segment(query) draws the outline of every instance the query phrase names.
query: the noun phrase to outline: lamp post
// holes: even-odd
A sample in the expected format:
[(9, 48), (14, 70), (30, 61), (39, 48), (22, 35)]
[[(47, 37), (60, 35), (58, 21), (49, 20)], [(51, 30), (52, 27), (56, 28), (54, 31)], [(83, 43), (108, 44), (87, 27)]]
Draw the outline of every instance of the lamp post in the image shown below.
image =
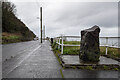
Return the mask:
[(42, 42), (42, 7), (40, 7), (40, 17), (37, 17), (37, 19), (40, 19), (40, 23), (41, 29), (40, 28), (41, 36), (41, 44)]
[(40, 13), (41, 19), (40, 17), (41, 27), (41, 44), (42, 42), (42, 7), (40, 7)]

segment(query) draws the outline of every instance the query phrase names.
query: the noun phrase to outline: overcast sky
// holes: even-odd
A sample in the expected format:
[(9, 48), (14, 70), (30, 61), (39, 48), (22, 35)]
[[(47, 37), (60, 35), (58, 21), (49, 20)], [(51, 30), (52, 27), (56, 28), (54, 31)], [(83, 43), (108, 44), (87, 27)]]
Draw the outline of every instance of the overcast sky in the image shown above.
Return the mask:
[(116, 2), (96, 2), (93, 0), (91, 1), (93, 2), (88, 2), (85, 0), (87, 2), (81, 2), (77, 0), (72, 0), (64, 2), (63, 0), (60, 1), (60, 0), (57, 1), (53, 0), (51, 2), (49, 1), (27, 0), (23, 2), (19, 2), (16, 0), (9, 0), (12, 2), (16, 5), (17, 13), (17, 17), (23, 21), (26, 25), (31, 30), (38, 36), (39, 30), (39, 19), (36, 18), (40, 16), (39, 9), (39, 7), (43, 6), (43, 25), (47, 26), (46, 27), (46, 36), (51, 37), (55, 37), (61, 35), (59, 34), (70, 35), (80, 35), (80, 31), (91, 27), (95, 25), (98, 25), (100, 28), (101, 29), (100, 36), (118, 36), (118, 4), (116, 1), (118, 0), (111, 0)]

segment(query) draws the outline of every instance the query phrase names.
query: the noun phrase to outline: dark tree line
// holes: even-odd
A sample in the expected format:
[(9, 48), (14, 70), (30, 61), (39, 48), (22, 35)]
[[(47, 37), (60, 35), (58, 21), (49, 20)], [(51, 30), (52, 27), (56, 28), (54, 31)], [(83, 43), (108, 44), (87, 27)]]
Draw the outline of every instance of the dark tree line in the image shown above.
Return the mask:
[(30, 30), (29, 30), (27, 26), (26, 28), (26, 26), (21, 20), (16, 17), (16, 7), (13, 3), (9, 2), (2, 2), (2, 32), (13, 33), (17, 34), (21, 34), (22, 38), (20, 39), (24, 41), (25, 40), (31, 40), (35, 37), (36, 37), (34, 33)]

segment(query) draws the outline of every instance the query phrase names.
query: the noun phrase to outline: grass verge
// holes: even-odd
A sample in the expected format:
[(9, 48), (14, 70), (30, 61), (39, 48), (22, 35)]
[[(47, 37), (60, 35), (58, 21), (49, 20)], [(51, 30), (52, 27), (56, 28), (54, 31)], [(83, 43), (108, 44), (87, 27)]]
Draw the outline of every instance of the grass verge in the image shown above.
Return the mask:
[(64, 44), (75, 45), (80, 45), (80, 41), (64, 41)]
[(2, 44), (6, 44), (19, 42), (21, 41), (21, 36), (18, 34), (5, 33), (2, 33)]

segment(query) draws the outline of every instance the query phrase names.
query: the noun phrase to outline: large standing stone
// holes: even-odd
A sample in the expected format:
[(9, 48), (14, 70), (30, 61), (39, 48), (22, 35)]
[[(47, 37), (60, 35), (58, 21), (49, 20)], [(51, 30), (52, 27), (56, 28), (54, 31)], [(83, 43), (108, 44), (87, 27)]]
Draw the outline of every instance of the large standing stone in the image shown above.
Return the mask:
[(81, 42), (80, 51), (80, 55), (79, 53), (80, 60), (90, 62), (98, 62), (99, 60), (100, 55), (99, 40), (99, 36), (100, 28), (99, 27), (95, 25), (96, 26), (94, 26), (91, 28), (84, 30), (81, 31)]

